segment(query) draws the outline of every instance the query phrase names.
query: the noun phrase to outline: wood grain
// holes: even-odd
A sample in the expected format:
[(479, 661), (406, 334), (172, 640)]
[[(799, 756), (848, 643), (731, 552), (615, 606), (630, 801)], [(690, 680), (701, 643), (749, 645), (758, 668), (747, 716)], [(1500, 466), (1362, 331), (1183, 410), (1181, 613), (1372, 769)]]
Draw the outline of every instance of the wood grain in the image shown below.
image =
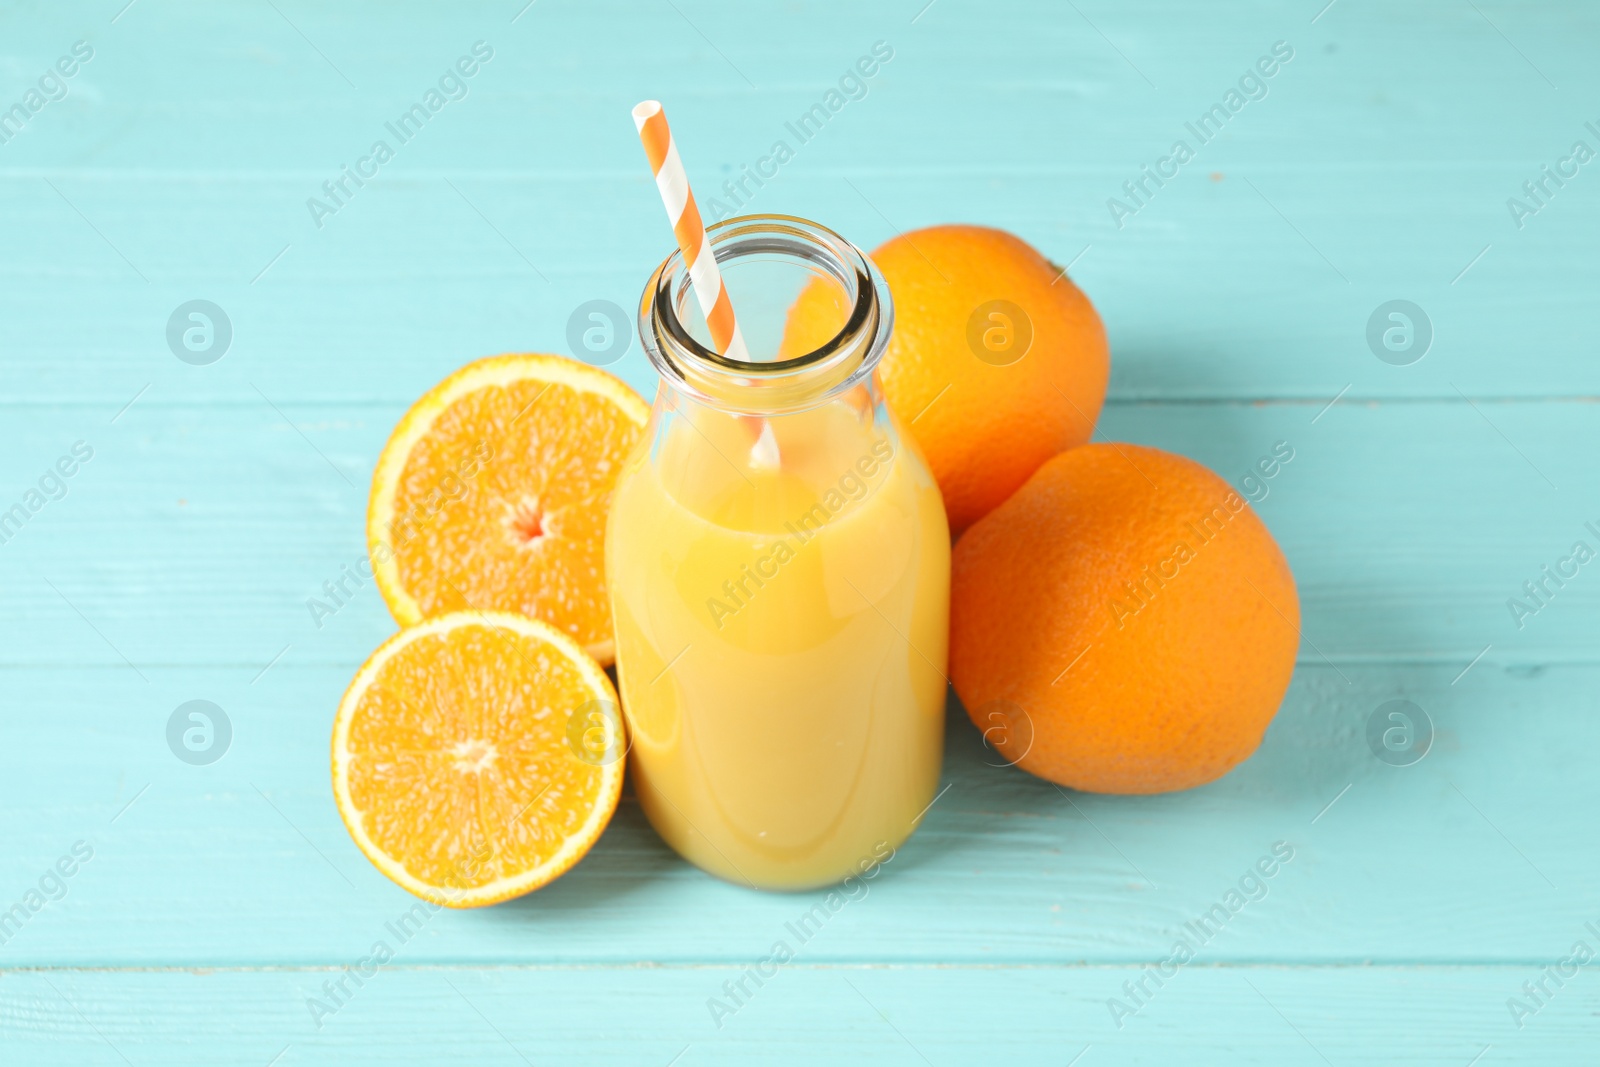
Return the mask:
[(1574, 980), (1518, 1031), (1504, 1004), (1536, 972), (1529, 968), (1387, 967), (1312, 968), (1285, 966), (1184, 968), (1118, 1031), (1105, 1003), (1142, 972), (1116, 966), (982, 967), (817, 967), (796, 964), (782, 970), (718, 1031), (705, 1002), (742, 972), (722, 966), (383, 969), (317, 1030), (307, 1003), (337, 971), (64, 972), (8, 974), (0, 982), (0, 1007), (9, 1046), (30, 1063), (211, 1065), (218, 1062), (391, 1064), (401, 1062), (660, 1064), (830, 1061), (853, 1064), (941, 1064), (998, 1062), (1040, 1065), (1104, 1062), (1150, 1065), (1207, 1061), (1266, 1065), (1383, 1062), (1459, 1067), (1490, 1048), (1479, 1063), (1578, 1063), (1593, 1046), (1593, 1013), (1600, 1008), (1592, 983)]
[[(0, 114), (80, 39), (95, 54), (0, 152), (0, 515), (81, 441), (95, 453), (0, 546), (0, 912), (22, 901), (27, 920), (0, 929), (0, 1059), (8, 1064), (917, 1062), (1587, 1064), (1600, 1037), (1595, 979), (1586, 966), (1519, 1028), (1506, 1002), (1600, 923), (1592, 815), (1600, 798), (1600, 576), (1581, 571), (1519, 625), (1506, 604), (1581, 539), (1600, 548), (1600, 366), (1591, 325), (1600, 232), (1600, 163), (1587, 163), (1518, 223), (1506, 203), (1583, 141), (1600, 151), (1600, 9), (1581, 3), (1077, 2), (720, 3), (217, 4), (99, 1), (0, 10)], [(1166, 447), (1203, 461), (1236, 484), (1281, 440), (1296, 456), (1254, 496), (1297, 573), (1305, 624), (1295, 682), (1259, 753), (1220, 783), (1173, 797), (1070, 796), (996, 762), (952, 703), (943, 796), (901, 854), (720, 1030), (706, 1004), (825, 896), (752, 894), (710, 879), (672, 856), (627, 797), (603, 840), (568, 877), (527, 899), (480, 912), (439, 914), (319, 1030), (306, 1004), (413, 904), (358, 856), (327, 791), (327, 726), (349, 674), (394, 626), (369, 584), (318, 628), (305, 602), (360, 555), (367, 479), (385, 436), (411, 399), (465, 360), (506, 350), (568, 351), (568, 317), (585, 300), (635, 307), (645, 277), (670, 247), (626, 114), (643, 97), (667, 100), (699, 195), (708, 202), (785, 137), (796, 155), (739, 208), (816, 217), (866, 247), (921, 225), (965, 220), (1012, 228), (1070, 271), (1103, 313), (1114, 355), (1101, 437)], [(306, 205), (479, 40), (494, 56), (319, 227)], [(1281, 840), (1295, 855), (1119, 1030), (1107, 1007)], [(235, 731), (229, 752), (209, 767), (175, 760), (163, 733), (174, 707), (197, 697), (223, 706)], [(220, 304), (234, 331), (226, 356), (202, 367), (177, 360), (165, 336), (174, 308), (196, 298)], [(1435, 733), (1421, 762), (1394, 767), (1373, 755), (1368, 720), (1397, 697), (1423, 709)], [(1434, 335), (1421, 361), (1397, 367), (1369, 348), (1368, 319), (1395, 298), (1419, 304)], [(880, 39), (895, 55), (805, 144), (786, 129)], [(1185, 129), (1280, 40), (1295, 53), (1203, 146)], [(1119, 223), (1107, 205), (1181, 137), (1196, 155)], [(94, 852), (35, 913), (30, 892), (80, 840)], [(654, 381), (635, 341), (613, 369), (647, 394)]]

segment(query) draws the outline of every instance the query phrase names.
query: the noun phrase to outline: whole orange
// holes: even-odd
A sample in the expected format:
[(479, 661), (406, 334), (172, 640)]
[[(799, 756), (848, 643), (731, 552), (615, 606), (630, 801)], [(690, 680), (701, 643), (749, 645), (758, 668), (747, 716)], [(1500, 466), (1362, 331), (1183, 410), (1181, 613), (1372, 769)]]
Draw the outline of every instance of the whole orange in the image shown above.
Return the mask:
[(1220, 777), (1255, 751), (1290, 682), (1299, 640), (1299, 606), (1294, 580), (1284, 556), (1253, 508), (1219, 476), (1191, 460), (1152, 448), (1106, 443), (1075, 448), (1046, 462), (1018, 492), (967, 531), (953, 551), (950, 663), (954, 686), (987, 742), (1010, 762), (1058, 784), (1086, 791), (1142, 794), (1192, 788)]
[[(943, 225), (908, 232), (883, 244), (871, 254), (891, 289), (896, 317), (893, 339), (878, 369), (886, 401), (919, 446), (942, 492), (952, 531), (959, 532), (1005, 500), (1050, 456), (1088, 440), (1104, 400), (1110, 359), (1103, 327), (1093, 305), (1065, 274), (1019, 237), (997, 229), (967, 225)], [(783, 351), (790, 356), (822, 345), (843, 325), (830, 287), (808, 287), (791, 311)]]

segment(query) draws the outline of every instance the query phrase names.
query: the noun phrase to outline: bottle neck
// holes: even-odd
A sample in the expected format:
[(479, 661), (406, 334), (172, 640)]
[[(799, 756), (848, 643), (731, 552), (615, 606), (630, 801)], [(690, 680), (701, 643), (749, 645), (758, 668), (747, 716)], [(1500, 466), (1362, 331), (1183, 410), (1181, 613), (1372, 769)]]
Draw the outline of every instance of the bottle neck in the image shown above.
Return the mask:
[(814, 408), (866, 384), (888, 344), (893, 324), (893, 306), (886, 282), (866, 254), (838, 234), (804, 219), (778, 215), (737, 217), (709, 227), (706, 232), (751, 356), (748, 361), (727, 358), (710, 347), (709, 334), (695, 300), (681, 252), (673, 252), (652, 275), (640, 302), (639, 331), (646, 353), (669, 389), (696, 403), (736, 415), (780, 415)]

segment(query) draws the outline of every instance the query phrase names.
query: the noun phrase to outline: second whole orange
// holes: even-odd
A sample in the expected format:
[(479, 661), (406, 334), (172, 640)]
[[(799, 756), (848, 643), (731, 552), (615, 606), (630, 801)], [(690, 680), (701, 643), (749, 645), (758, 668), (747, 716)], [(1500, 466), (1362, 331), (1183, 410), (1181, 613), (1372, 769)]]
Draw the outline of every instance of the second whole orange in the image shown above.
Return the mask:
[(1290, 683), (1299, 641), (1299, 605), (1293, 577), (1281, 551), (1251, 506), (1219, 476), (1192, 460), (1152, 448), (1110, 443), (1078, 447), (1049, 460), (1016, 494), (965, 533), (953, 552), (950, 664), (954, 686), (986, 741), (1009, 762), (1061, 785), (1098, 793), (1154, 793), (1200, 786), (1226, 773), (1256, 750)]

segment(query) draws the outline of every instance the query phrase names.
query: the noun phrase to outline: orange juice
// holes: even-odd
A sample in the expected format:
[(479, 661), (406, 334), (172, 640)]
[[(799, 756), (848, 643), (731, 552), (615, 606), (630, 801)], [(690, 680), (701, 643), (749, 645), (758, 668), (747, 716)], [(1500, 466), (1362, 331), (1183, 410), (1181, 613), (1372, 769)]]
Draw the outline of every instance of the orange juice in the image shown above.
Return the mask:
[[(692, 367), (694, 346), (652, 357), (669, 361), (646, 440), (625, 465), (615, 489), (608, 527), (607, 556), (623, 707), (630, 728), (632, 781), (646, 815), (665, 840), (689, 860), (730, 881), (767, 888), (796, 889), (831, 884), (874, 864), (908, 836), (935, 795), (943, 748), (950, 539), (940, 495), (920, 456), (888, 415), (871, 375), (893, 319), (884, 307), (881, 318), (867, 317), (857, 350), (825, 368), (829, 356), (752, 368)], [(723, 270), (737, 299), (737, 256)], [(842, 309), (862, 303), (841, 282)], [(752, 336), (752, 317), (740, 306), (741, 327)], [(887, 303), (887, 292), (872, 288), (868, 297)]]

